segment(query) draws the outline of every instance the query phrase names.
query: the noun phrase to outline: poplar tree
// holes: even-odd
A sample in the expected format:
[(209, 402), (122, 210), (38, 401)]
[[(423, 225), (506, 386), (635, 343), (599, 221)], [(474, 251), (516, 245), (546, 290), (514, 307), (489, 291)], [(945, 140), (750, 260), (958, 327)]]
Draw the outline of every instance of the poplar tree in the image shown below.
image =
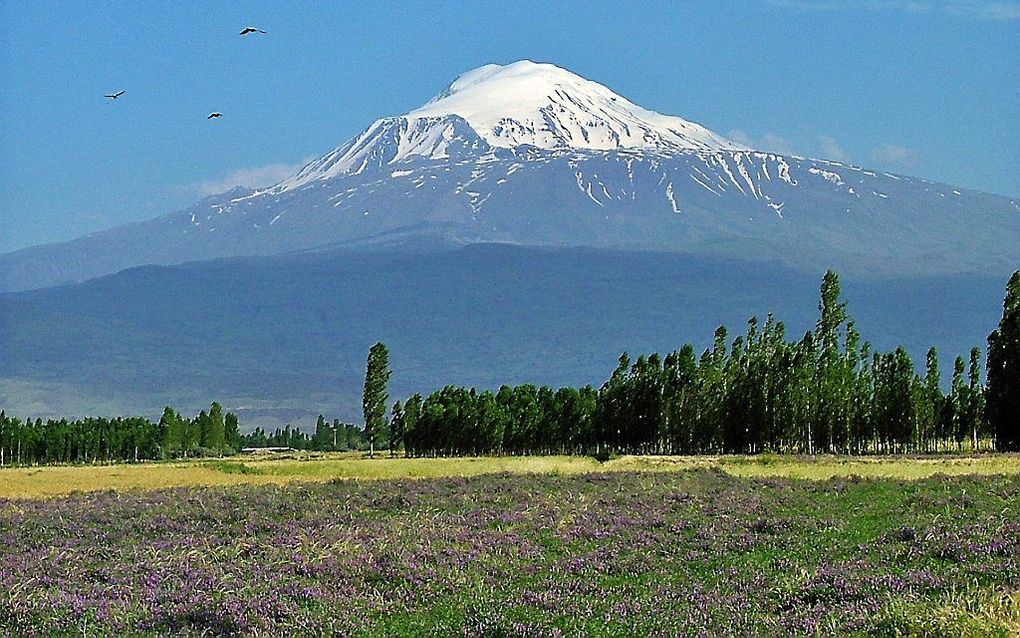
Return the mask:
[(224, 447), (225, 441), (225, 430), (224, 419), (221, 405), (217, 402), (213, 402), (210, 407), (210, 411), (203, 423), (201, 439), (201, 445), (206, 448), (219, 451)]
[(332, 429), (326, 421), (323, 415), (321, 414), (317, 417), (314, 434), (312, 438), (313, 446), (315, 449), (320, 451), (329, 449), (333, 440), (333, 433)]
[(421, 395), (417, 393), (405, 401), (403, 415), (403, 439), (405, 454), (418, 455), (418, 442), (422, 439), (418, 434), (418, 423), (422, 405), (422, 399)]
[(924, 383), (924, 388), (920, 402), (918, 418), (919, 422), (918, 435), (922, 445), (928, 447), (936, 445), (940, 435), (939, 421), (941, 417), (943, 399), (937, 351), (935, 347), (931, 347), (927, 352), (926, 361), (926, 373)]
[(1020, 271), (1015, 271), (1007, 283), (1002, 316), (998, 328), (988, 336), (986, 413), (995, 437), (997, 449), (1001, 451), (1020, 451)]
[(976, 451), (978, 447), (979, 435), (984, 429), (984, 393), (980, 383), (980, 357), (981, 353), (979, 348), (974, 347), (971, 351), (968, 377), (969, 381), (968, 388), (968, 421), (972, 436), (972, 450)]
[(378, 342), (370, 348), (366, 365), (366, 372), (363, 395), (363, 414), (365, 422), (364, 433), (369, 445), (370, 458), (374, 458), (374, 448), (380, 433), (384, 432), (387, 424), (386, 414), (388, 402), (387, 384), (391, 373), (388, 366), (388, 350), (382, 342)]
[(962, 356), (957, 356), (954, 362), (954, 369), (951, 386), (950, 401), (952, 405), (952, 434), (957, 444), (958, 450), (962, 448), (962, 443), (966, 438), (969, 425), (968, 421), (969, 389), (963, 380), (965, 365)]
[(841, 356), (839, 344), (842, 325), (848, 320), (845, 302), (840, 302), (840, 287), (838, 275), (829, 269), (825, 274), (820, 288), (819, 317), (814, 334), (818, 348), (818, 359), (815, 378), (817, 399), (814, 433), (815, 440), (830, 450), (835, 442), (839, 442), (844, 438), (845, 406), (843, 395), (846, 378), (841, 372), (846, 363)]
[(403, 444), (405, 423), (403, 408), (399, 400), (393, 404), (392, 413), (390, 424), (389, 445), (391, 458), (395, 456), (398, 448)]
[(236, 452), (240, 450), (241, 437), (239, 429), (238, 416), (232, 412), (228, 412), (224, 418), (224, 438), (226, 447)]
[(162, 434), (162, 439), (161, 444), (165, 454), (169, 456), (181, 449), (183, 434), (179, 416), (174, 411), (171, 407), (166, 406), (159, 422), (159, 429)]

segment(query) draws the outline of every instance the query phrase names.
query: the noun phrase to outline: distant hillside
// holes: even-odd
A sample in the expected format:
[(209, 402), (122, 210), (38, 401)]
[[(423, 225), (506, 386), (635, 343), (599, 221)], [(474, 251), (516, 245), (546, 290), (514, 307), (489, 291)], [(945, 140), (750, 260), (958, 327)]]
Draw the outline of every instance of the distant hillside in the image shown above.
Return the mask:
[[(219, 260), (168, 267), (141, 267), (74, 286), (0, 295), (0, 407), (20, 415), (144, 414), (155, 418), (167, 402), (190, 414), (217, 398), (248, 425), (306, 422), (320, 412), (359, 422), (361, 386), (366, 349), (376, 340), (386, 341), (391, 353), (393, 397), (450, 383), (495, 387), (502, 383), (602, 384), (620, 352), (670, 351), (687, 341), (706, 347), (716, 326), (725, 322), (733, 333), (744, 331), (747, 316), (774, 311), (794, 336), (813, 326), (821, 272), (811, 276), (774, 264), (634, 251), (523, 248), (490, 244), (407, 254), (345, 250), (302, 256)], [(947, 369), (952, 357), (980, 344), (999, 319), (1005, 279), (967, 276), (873, 280), (844, 279), (844, 294), (864, 336), (883, 349), (905, 344), (919, 361), (930, 344), (938, 346)]]

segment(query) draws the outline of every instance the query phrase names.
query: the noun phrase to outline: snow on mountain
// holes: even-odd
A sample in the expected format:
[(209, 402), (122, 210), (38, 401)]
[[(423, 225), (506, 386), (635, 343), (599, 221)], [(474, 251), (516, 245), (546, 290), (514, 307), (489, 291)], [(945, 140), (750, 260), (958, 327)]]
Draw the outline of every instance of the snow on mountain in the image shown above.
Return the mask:
[(526, 144), (543, 149), (593, 149), (606, 150), (628, 148), (668, 150), (735, 150), (746, 148), (722, 137), (697, 124), (641, 108), (602, 85), (585, 79), (556, 66), (523, 60), (504, 66), (490, 64), (463, 74), (443, 92), (421, 107), (403, 116), (410, 119), (455, 115), (465, 119), (479, 135), (494, 147), (513, 148)]
[(226, 256), (271, 255), (341, 246), (391, 246), (434, 241), (457, 244), (495, 242), (530, 245), (640, 248), (778, 262), (817, 274), (830, 267), (863, 276), (1008, 273), (1016, 268), (1020, 233), (1020, 205), (1016, 200), (826, 160), (781, 155), (744, 148), (694, 123), (645, 110), (604, 87), (552, 65), (523, 61), (503, 66), (488, 65), (465, 74), (422, 107), (404, 115), (377, 120), (362, 133), (303, 167), (295, 176), (261, 191), (238, 190), (207, 198), (186, 209), (148, 222), (124, 226), (64, 243), (0, 255), (0, 292), (86, 279), (140, 264), (171, 264)]
[(451, 146), (468, 140), (472, 150), (484, 152), (490, 148), (514, 149), (525, 146), (554, 151), (573, 149), (600, 150), (638, 149), (663, 152), (690, 151), (749, 150), (693, 122), (643, 109), (602, 85), (583, 78), (554, 65), (523, 60), (505, 66), (489, 64), (464, 74), (422, 107), (401, 116), (377, 120), (364, 133), (302, 169), (297, 175), (281, 184), (278, 191), (292, 190), (315, 180), (330, 179), (342, 174), (358, 174), (368, 167), (392, 164), (413, 156), (446, 160)]

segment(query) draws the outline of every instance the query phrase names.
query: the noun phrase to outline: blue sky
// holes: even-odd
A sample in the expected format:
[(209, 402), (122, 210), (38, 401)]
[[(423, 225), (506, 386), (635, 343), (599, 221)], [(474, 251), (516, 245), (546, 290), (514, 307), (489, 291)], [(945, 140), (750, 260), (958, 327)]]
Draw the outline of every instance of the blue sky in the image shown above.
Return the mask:
[[(70, 238), (130, 221), (148, 219), (184, 207), (202, 196), (238, 184), (257, 186), (272, 182), (362, 130), (377, 117), (402, 113), (421, 104), (463, 72), (486, 63), (529, 59), (553, 63), (604, 84), (642, 106), (696, 121), (718, 132), (769, 150), (838, 159), (1007, 195), (1020, 194), (1020, 2), (965, 0), (769, 0), (738, 2), (307, 2), (231, 3), (97, 2), (46, 3), (4, 0), (0, 14), (0, 251)], [(242, 38), (236, 32), (249, 23), (269, 31), (267, 36)], [(102, 94), (122, 89), (125, 96), (109, 104)], [(210, 111), (222, 111), (222, 120), (206, 122)]]

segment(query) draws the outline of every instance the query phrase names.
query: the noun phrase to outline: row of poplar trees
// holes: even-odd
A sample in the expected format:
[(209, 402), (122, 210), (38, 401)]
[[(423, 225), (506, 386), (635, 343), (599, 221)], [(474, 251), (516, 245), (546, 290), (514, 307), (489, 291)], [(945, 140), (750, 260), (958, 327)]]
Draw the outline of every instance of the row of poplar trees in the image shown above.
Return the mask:
[(188, 419), (167, 406), (158, 423), (142, 417), (116, 418), (91, 417), (80, 419), (23, 420), (0, 413), (0, 465), (18, 464), (76, 463), (149, 460), (154, 459), (217, 455), (238, 450), (241, 441), (236, 414), (224, 412), (220, 404), (213, 402), (208, 410)]
[(340, 451), (364, 449), (367, 445), (363, 431), (353, 424), (333, 420), (332, 425), (319, 415), (314, 433), (310, 435), (291, 425), (268, 432), (259, 427), (247, 434), (240, 434), (237, 416), (229, 411), (225, 413), (219, 403), (213, 402), (208, 411), (202, 411), (193, 418), (182, 417), (180, 413), (167, 406), (157, 423), (141, 417), (121, 418), (87, 418), (75, 420), (19, 420), (0, 411), (0, 466), (63, 463), (86, 463), (186, 458), (232, 454), (244, 447), (279, 447), (318, 451)]
[(795, 453), (922, 453), (966, 449), (1020, 450), (1020, 271), (1009, 279), (1000, 327), (989, 336), (986, 388), (981, 382), (981, 350), (954, 360), (948, 394), (944, 392), (936, 349), (929, 349), (924, 370), (919, 373), (903, 347), (887, 353), (876, 352), (860, 337), (841, 297), (838, 276), (830, 270), (822, 280), (817, 325), (798, 340), (788, 341), (784, 326), (769, 315), (763, 324), (751, 317), (745, 333), (729, 341), (726, 327), (717, 328), (713, 345), (698, 356), (689, 344), (663, 357), (655, 353), (632, 360), (625, 352), (608, 381), (599, 388), (502, 387), (496, 392), (447, 386), (423, 398), (419, 393), (394, 405), (387, 421), (385, 383), (388, 378), (385, 346), (377, 343), (370, 352), (364, 404), (367, 434), (372, 442), (387, 427), (391, 451), (402, 447), (411, 456), (483, 454), (601, 454), (609, 452), (652, 454), (758, 453), (766, 450)]

